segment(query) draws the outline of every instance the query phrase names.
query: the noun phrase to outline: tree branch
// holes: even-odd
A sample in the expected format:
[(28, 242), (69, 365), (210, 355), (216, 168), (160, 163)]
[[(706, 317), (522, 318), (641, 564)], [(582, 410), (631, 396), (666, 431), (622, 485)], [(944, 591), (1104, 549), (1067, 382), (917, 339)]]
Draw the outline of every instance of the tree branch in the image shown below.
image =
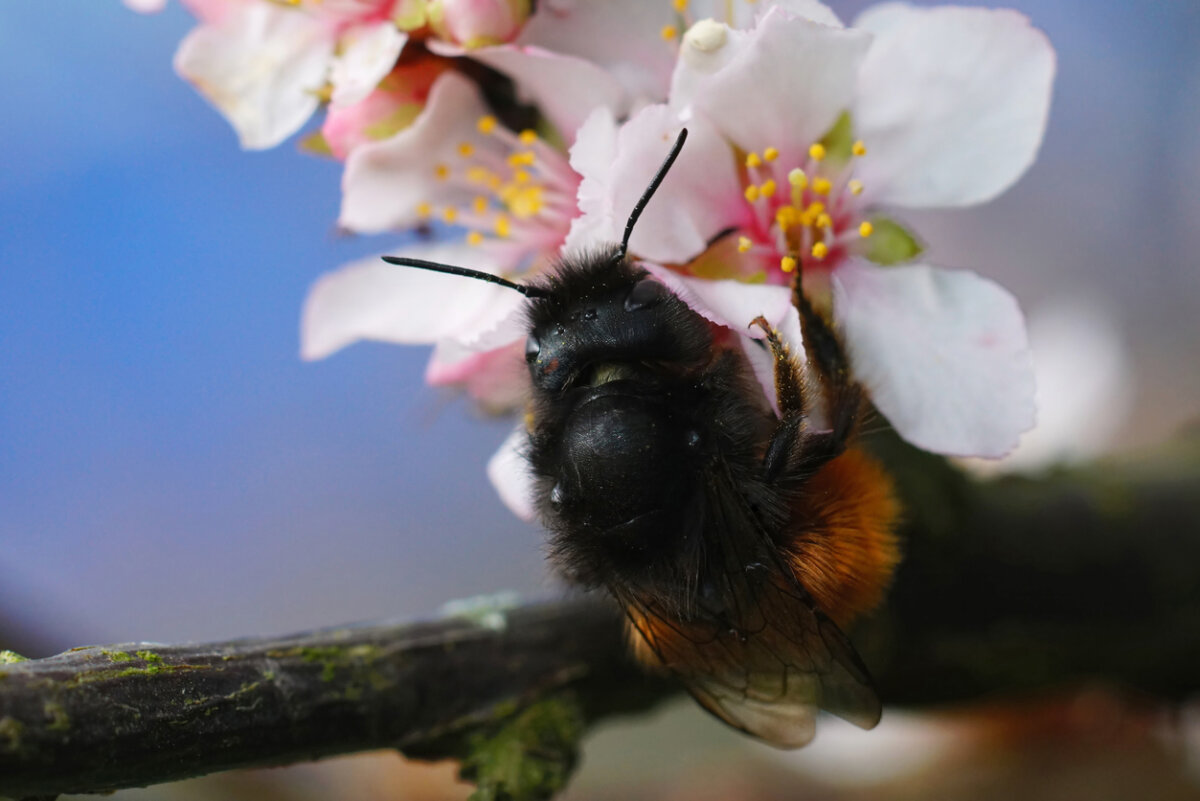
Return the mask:
[[(283, 638), (165, 647), (137, 645), (82, 648), (42, 660), (0, 665), (0, 795), (37, 796), (138, 786), (246, 766), (282, 764), (340, 753), (394, 746), (414, 757), (458, 757), (484, 787), (496, 762), (533, 740), (544, 757), (529, 797), (543, 797), (565, 779), (572, 757), (572, 731), (602, 715), (645, 708), (676, 690), (673, 683), (644, 675), (626, 658), (619, 612), (602, 599), (581, 599), (427, 623), (340, 628)], [(885, 703), (914, 705), (971, 700), (985, 694), (1024, 691), (1098, 678), (1176, 700), (1200, 687), (1200, 439), (1193, 437), (1142, 459), (1057, 472), (1042, 478), (974, 482), (943, 461), (884, 437), (873, 444), (893, 469), (907, 510), (906, 554), (886, 610), (852, 634), (878, 679)]]

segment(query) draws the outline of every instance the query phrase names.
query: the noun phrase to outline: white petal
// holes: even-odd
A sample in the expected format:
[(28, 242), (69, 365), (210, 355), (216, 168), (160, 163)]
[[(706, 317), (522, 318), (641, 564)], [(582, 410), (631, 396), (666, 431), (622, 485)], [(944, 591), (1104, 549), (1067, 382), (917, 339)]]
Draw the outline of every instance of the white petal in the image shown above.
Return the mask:
[(341, 39), (342, 52), (333, 60), (330, 77), (333, 88), (331, 103), (336, 106), (348, 106), (362, 101), (391, 70), (408, 39), (408, 35), (389, 23), (361, 26), (345, 33)]
[(517, 517), (527, 521), (533, 521), (537, 515), (534, 503), (534, 483), (526, 453), (529, 447), (528, 434), (522, 425), (514, 430), (488, 462), (487, 473), (500, 498)]
[(610, 195), (613, 167), (616, 157), (618, 126), (609, 108), (601, 107), (592, 112), (580, 128), (569, 153), (570, 167), (582, 177), (577, 193), (577, 205), (581, 216), (574, 218), (564, 244), (564, 252), (579, 252), (598, 249), (621, 238), (614, 219)]
[[(534, 46), (500, 45), (469, 50), (470, 57), (485, 64), (510, 77), (514, 82), (522, 100), (538, 105), (567, 141), (572, 141), (577, 130), (595, 108), (604, 107), (619, 115), (624, 115), (629, 108), (625, 93), (620, 83), (600, 66), (577, 56), (558, 53)], [(430, 49), (438, 53), (440, 45), (431, 41)]]
[[(443, 339), (453, 339), (465, 347), (483, 351), (508, 344), (524, 336), (523, 297), (510, 289), (477, 280), (388, 264), (375, 257), (347, 265), (320, 278), (310, 291), (304, 307), (301, 329), (301, 357), (311, 360), (323, 358), (349, 344), (364, 339), (404, 344), (431, 344)], [(497, 269), (497, 265), (489, 260), (486, 248), (454, 243), (405, 248), (403, 255), (450, 264), (468, 264), (477, 269)]]
[(969, 467), (986, 472), (1031, 472), (1096, 457), (1107, 449), (1132, 409), (1134, 390), (1127, 352), (1111, 311), (1076, 303), (1043, 309), (1030, 314), (1029, 331), (1037, 382), (1037, 426), (1021, 439), (1020, 445), (1010, 456), (999, 462), (969, 460)]
[(452, 340), (442, 340), (436, 344), (425, 374), (426, 382), (432, 386), (460, 386), (489, 413), (502, 414), (517, 410), (528, 398), (530, 387), (529, 371), (524, 357), (524, 343), (520, 340), (507, 346), (481, 352), (467, 348)]
[(124, 0), (125, 5), (132, 10), (142, 13), (155, 13), (164, 9), (166, 4), (166, 0)]
[(1027, 18), (1015, 11), (949, 7), (921, 9), (891, 3), (866, 15), (859, 21), (876, 32), (876, 38), (863, 63), (854, 114), (856, 133), (870, 150), (857, 168), (872, 201), (914, 207), (962, 206), (987, 201), (1010, 187), (1035, 160), (1045, 130), (1055, 69), (1055, 54), (1044, 34), (1031, 26)]
[[(727, 62), (713, 73), (698, 65), (696, 58), (680, 57), (672, 87), (672, 105), (679, 109), (689, 101), (697, 111), (706, 114), (723, 133), (745, 151), (761, 151), (769, 146), (777, 148), (784, 163), (798, 162), (811, 143), (827, 131), (840, 113), (851, 106), (860, 62), (870, 42), (870, 34), (848, 29), (837, 29), (792, 16), (781, 8), (773, 8), (761, 19), (752, 33), (743, 36), (732, 30), (724, 46), (734, 49), (729, 58), (710, 53), (710, 57)], [(676, 97), (677, 91), (687, 95)]]
[(787, 286), (745, 283), (733, 280), (711, 280), (684, 276), (659, 265), (647, 262), (641, 265), (695, 311), (713, 323), (729, 328), (736, 334), (757, 339), (765, 335), (757, 326), (752, 327), (751, 322), (760, 315), (772, 325), (799, 341), (798, 317), (793, 330), (787, 314), (794, 311), (791, 301), (791, 291)]
[[(641, 216), (630, 242), (630, 251), (640, 257), (663, 262), (684, 262), (704, 251), (710, 239), (726, 228), (750, 223), (750, 208), (744, 201), (733, 151), (711, 123), (699, 117), (688, 122), (688, 138), (676, 162)], [(615, 240), (619, 241), (629, 215), (664, 160), (683, 126), (672, 109), (662, 105), (645, 107), (618, 130), (616, 155), (608, 168), (606, 198), (600, 213), (610, 216)]]
[(763, 16), (771, 9), (777, 7), (781, 8), (790, 14), (835, 27), (843, 27), (841, 22), (831, 8), (816, 0), (757, 0), (753, 2), (735, 2), (731, 3), (726, 0), (696, 0), (688, 5), (688, 11), (693, 19), (711, 18), (740, 29), (751, 29), (757, 20)]
[(833, 272), (835, 318), (842, 328), (854, 372), (870, 392), (873, 402), (905, 439), (927, 450), (954, 455), (999, 457), (1016, 446), (1020, 434), (1033, 426), (1035, 418), (1033, 369), (1023, 319), (1015, 299), (1003, 288), (970, 272), (937, 269), (924, 265), (884, 268), (849, 261)]
[(475, 130), (476, 121), (488, 112), (474, 85), (457, 73), (450, 72), (440, 76), (431, 90), (426, 107), (411, 125), (390, 138), (358, 147), (348, 156), (342, 183), (343, 196), (339, 225), (359, 233), (373, 233), (412, 225), (419, 221), (418, 207), (423, 201), (438, 205), (456, 205), (469, 199), (472, 194), (436, 178), (435, 167), (440, 162), (454, 164), (456, 144)]
[(183, 41), (175, 56), (175, 69), (190, 82), (233, 124), (244, 149), (261, 149), (275, 146), (299, 129), (318, 107), (318, 92), (324, 85), (334, 44), (325, 26), (310, 16), (268, 3), (253, 3), (231, 10), (219, 21), (197, 27)]
[(557, 52), (568, 53), (598, 65), (619, 81), (635, 101), (657, 102), (664, 100), (674, 61), (672, 50), (660, 38), (662, 26), (674, 23), (676, 15), (669, 2), (654, 0), (540, 0), (536, 14), (531, 16), (517, 40), (518, 44), (533, 45)]

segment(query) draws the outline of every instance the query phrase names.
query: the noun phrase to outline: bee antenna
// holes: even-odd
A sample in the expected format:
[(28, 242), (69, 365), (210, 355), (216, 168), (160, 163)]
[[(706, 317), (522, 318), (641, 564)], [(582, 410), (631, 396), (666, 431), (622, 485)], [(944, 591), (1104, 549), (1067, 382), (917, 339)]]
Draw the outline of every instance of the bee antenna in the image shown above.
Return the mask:
[(683, 128), (680, 132), (671, 150), (649, 185), (636, 204), (627, 222), (619, 252), (619, 257), (623, 260), (627, 251), (629, 241), (636, 223), (644, 209), (663, 181), (680, 153), (687, 137), (687, 129)]
[(546, 297), (548, 293), (536, 287), (516, 283), (487, 272), (419, 259), (386, 255), (381, 257), (386, 262), (390, 264), (415, 268), (476, 279), (495, 284), (514, 290), (529, 298), (539, 298)]

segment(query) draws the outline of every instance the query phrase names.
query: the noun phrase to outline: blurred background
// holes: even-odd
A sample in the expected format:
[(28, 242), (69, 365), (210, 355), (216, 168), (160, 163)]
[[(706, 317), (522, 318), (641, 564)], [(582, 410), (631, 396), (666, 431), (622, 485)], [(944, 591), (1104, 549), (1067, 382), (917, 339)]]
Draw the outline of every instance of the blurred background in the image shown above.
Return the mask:
[[(505, 590), (544, 595), (555, 587), (542, 562), (540, 532), (513, 519), (494, 496), (483, 470), (510, 423), (480, 419), (462, 402), (423, 386), (424, 349), (366, 344), (311, 365), (298, 359), (298, 315), (309, 284), (340, 263), (393, 246), (396, 237), (346, 238), (335, 232), (340, 165), (297, 155), (292, 144), (262, 153), (242, 153), (225, 121), (172, 72), (170, 58), (193, 20), (174, 4), (163, 14), (141, 17), (114, 1), (45, 0), (0, 8), (0, 331), (0, 645), (35, 658), (88, 643), (203, 640), (292, 631), (358, 620), (429, 615), (450, 599)], [(1012, 289), (1029, 314), (1043, 378), (1044, 423), (1022, 457), (1031, 469), (1055, 454), (1079, 458), (1104, 449), (1132, 449), (1166, 439), (1200, 410), (1200, 4), (1075, 0), (1011, 1), (1049, 35), (1059, 53), (1059, 74), (1048, 135), (1038, 164), (1012, 191), (979, 210), (904, 215), (929, 243), (932, 262), (975, 269)], [(782, 758), (730, 734), (687, 706), (599, 733), (570, 798), (791, 798), (799, 785), (822, 798), (888, 798), (956, 797), (1061, 797), (1055, 776), (1119, 799), (1156, 780), (1161, 798), (1200, 798), (1200, 747), (1183, 732), (1097, 692), (1079, 691), (1023, 712), (892, 719), (877, 736), (832, 731), (799, 759)], [(226, 777), (121, 794), (129, 798), (466, 797), (450, 766), (405, 766), (389, 755)], [(1012, 721), (1033, 718), (1072, 737), (1040, 740)], [(867, 4), (835, 1), (831, 5), (847, 20)], [(680, 740), (666, 761), (659, 754), (666, 736)]]

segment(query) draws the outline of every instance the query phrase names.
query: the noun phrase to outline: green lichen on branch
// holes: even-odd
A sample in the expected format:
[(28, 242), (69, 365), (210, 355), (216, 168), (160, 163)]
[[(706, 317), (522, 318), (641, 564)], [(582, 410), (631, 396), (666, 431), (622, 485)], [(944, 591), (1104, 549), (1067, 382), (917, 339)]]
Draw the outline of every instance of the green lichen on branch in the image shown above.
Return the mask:
[(14, 664), (29, 661), (26, 657), (9, 650), (0, 650), (0, 665), (7, 664)]
[(543, 801), (552, 797), (564, 787), (577, 764), (579, 743), (585, 727), (584, 715), (576, 697), (568, 693), (542, 700), (512, 715), (494, 729), (475, 733), (468, 738), (467, 751), (460, 769), (461, 776), (475, 784), (477, 789), (471, 796), (471, 801)]

